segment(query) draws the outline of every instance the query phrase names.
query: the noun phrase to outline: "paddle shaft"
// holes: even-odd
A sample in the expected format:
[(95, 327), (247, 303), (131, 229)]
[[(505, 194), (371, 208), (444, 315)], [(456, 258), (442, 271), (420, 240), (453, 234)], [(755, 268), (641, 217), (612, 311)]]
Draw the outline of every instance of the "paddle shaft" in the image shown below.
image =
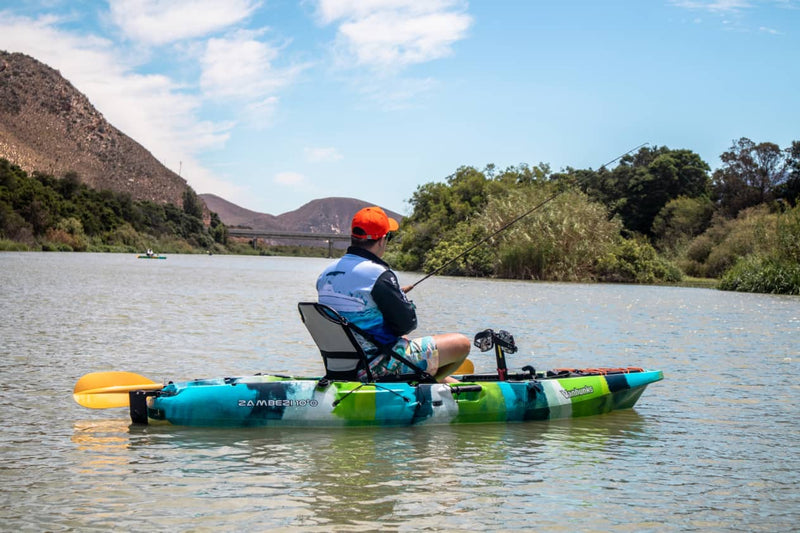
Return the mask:
[(117, 371), (108, 372), (95, 372), (87, 374), (81, 377), (76, 384), (73, 393), (73, 399), (82, 406), (95, 409), (101, 409), (128, 406), (129, 391), (144, 390), (150, 391), (162, 389), (164, 385), (153, 381), (143, 376), (131, 372)]
[[(542, 207), (564, 193), (566, 189), (557, 192), (536, 205), (532, 208), (515, 218), (488, 236), (482, 239), (463, 252), (448, 261), (408, 287), (404, 287), (404, 292), (408, 293), (425, 280), (437, 274), (456, 261), (474, 250), (479, 246), (488, 241), (514, 224)], [(601, 166), (600, 168), (606, 167), (630, 153), (650, 143), (645, 142), (636, 147), (629, 150)]]

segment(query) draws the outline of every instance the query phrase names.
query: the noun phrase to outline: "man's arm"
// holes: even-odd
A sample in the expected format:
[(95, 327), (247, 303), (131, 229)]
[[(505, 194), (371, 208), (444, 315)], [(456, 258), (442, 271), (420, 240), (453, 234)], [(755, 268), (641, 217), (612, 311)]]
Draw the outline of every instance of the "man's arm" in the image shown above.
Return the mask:
[(373, 288), (372, 293), (373, 298), (384, 317), (385, 323), (394, 334), (398, 336), (404, 335), (417, 328), (417, 319), (414, 304), (408, 300), (400, 288), (399, 283), (393, 271), (389, 270), (380, 275)]

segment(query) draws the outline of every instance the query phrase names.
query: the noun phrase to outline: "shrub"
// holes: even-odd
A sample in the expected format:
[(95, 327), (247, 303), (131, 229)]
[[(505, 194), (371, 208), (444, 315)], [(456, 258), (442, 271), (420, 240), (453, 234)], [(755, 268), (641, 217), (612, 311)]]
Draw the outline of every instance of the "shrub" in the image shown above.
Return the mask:
[(147, 236), (139, 233), (128, 223), (124, 223), (113, 230), (105, 233), (103, 237), (104, 243), (110, 245), (123, 245), (128, 247), (132, 247), (138, 250), (143, 250), (147, 247), (146, 243), (149, 240)]
[(769, 246), (763, 248), (764, 252), (750, 254), (736, 262), (734, 266), (725, 273), (720, 281), (719, 287), (724, 290), (730, 290), (761, 293), (800, 294), (800, 206), (796, 206), (786, 212), (772, 216), (774, 230), (767, 240)]
[(649, 243), (631, 239), (629, 240), (622, 240), (599, 259), (597, 263), (597, 277), (599, 281), (612, 282), (637, 283), (675, 282), (682, 280), (682, 274), (677, 267), (659, 255)]
[(706, 197), (692, 198), (680, 197), (668, 202), (661, 210), (653, 222), (652, 231), (657, 240), (659, 250), (674, 250), (687, 241), (706, 230), (711, 223), (713, 211), (713, 203)]
[(591, 281), (594, 277), (594, 267), (596, 262), (618, 238), (622, 225), (617, 218), (609, 219), (607, 208), (600, 203), (591, 201), (585, 194), (575, 190), (565, 192), (554, 198), (555, 189), (553, 183), (545, 186), (536, 185), (514, 190), (503, 196), (491, 198), (484, 211), (472, 224), (485, 228), (485, 234), (490, 235), (533, 207), (541, 205), (540, 209), (519, 220), (498, 236), (494, 242), (486, 246), (487, 250), (496, 249), (497, 259), (494, 274), (506, 278), (564, 281)]
[(30, 249), (26, 244), (19, 242), (4, 239), (0, 239), (0, 251), (29, 251)]
[(47, 230), (45, 236), (46, 240), (55, 245), (59, 250), (70, 251), (86, 251), (88, 247), (88, 241), (83, 231), (82, 224), (77, 218), (69, 218), (61, 219), (55, 227)]
[[(443, 270), (442, 274), (470, 276), (487, 276), (492, 274), (497, 255), (495, 249), (489, 242), (474, 246), (487, 237), (481, 226), (471, 225), (466, 222), (461, 222), (449, 235), (442, 238), (426, 257), (422, 269), (427, 272), (432, 272), (446, 265), (449, 261), (454, 261)], [(456, 261), (452, 260), (474, 247), (474, 248), (460, 258)]]
[(754, 253), (766, 255), (778, 244), (778, 236), (776, 232), (777, 215), (769, 212), (767, 205), (743, 210), (736, 219), (730, 220), (717, 217), (707, 231), (690, 242), (686, 249), (684, 257), (679, 262), (688, 274), (711, 277), (719, 277), (741, 258)]
[(728, 271), (724, 274), (719, 283), (718, 287), (723, 290), (749, 292), (800, 295), (800, 263), (786, 259), (751, 255), (740, 260)]
[(784, 213), (778, 215), (777, 220), (777, 256), (796, 262), (800, 262), (800, 203), (798, 205)]

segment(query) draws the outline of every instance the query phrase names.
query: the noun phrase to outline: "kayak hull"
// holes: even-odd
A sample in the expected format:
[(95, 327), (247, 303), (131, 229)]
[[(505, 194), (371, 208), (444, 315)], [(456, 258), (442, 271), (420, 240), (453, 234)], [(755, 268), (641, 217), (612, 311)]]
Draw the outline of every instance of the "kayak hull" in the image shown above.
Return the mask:
[(399, 426), (466, 423), (506, 423), (597, 415), (633, 407), (647, 386), (664, 378), (660, 370), (637, 370), (629, 371), (575, 373), (499, 381), (488, 376), (465, 376), (459, 384), (368, 383), (345, 382), (275, 375), (261, 375), (201, 380), (169, 384), (159, 391), (141, 391), (139, 400), (134, 400), (136, 393), (131, 393), (131, 415), (134, 422), (163, 423), (184, 426), (217, 427), (329, 427), (356, 426)]

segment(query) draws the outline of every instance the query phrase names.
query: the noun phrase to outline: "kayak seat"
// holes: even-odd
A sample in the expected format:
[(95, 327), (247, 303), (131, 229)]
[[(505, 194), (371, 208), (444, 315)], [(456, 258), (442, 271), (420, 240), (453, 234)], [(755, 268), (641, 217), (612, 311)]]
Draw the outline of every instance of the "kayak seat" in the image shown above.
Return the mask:
[[(331, 381), (364, 381), (368, 383), (379, 382), (435, 382), (435, 379), (403, 356), (392, 351), (390, 347), (381, 345), (367, 332), (352, 324), (330, 307), (316, 302), (299, 302), (298, 309), (305, 325), (320, 351), (327, 372), (323, 379)], [(413, 373), (382, 376), (376, 380), (369, 367), (370, 358), (358, 340), (357, 335), (377, 347), (379, 351), (397, 359), (413, 371)], [(372, 358), (380, 356), (376, 354)]]
[(325, 367), (326, 373), (323, 379), (332, 380), (359, 381), (359, 371), (366, 370), (367, 381), (373, 381), (365, 352), (355, 337), (354, 333), (347, 321), (333, 309), (325, 305), (314, 302), (299, 302), (298, 307), (302, 320), (320, 351)]

